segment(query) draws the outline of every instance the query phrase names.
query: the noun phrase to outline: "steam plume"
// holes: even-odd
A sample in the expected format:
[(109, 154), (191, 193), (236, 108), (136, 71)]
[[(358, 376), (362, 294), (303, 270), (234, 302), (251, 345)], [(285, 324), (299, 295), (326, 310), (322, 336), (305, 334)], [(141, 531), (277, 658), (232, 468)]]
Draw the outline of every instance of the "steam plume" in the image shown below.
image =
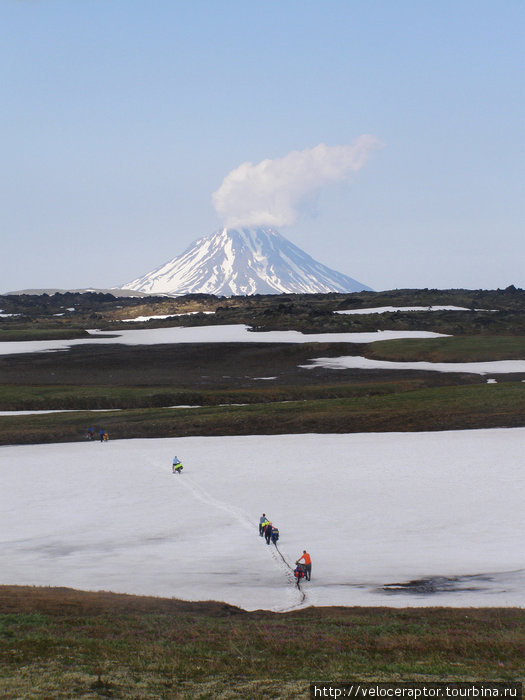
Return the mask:
[(373, 135), (362, 135), (353, 144), (331, 147), (322, 143), (313, 148), (300, 151), (293, 151), (281, 158), (264, 160), (254, 166), (251, 162), (243, 163), (228, 174), (212, 197), (215, 209), (226, 227), (259, 226), (283, 226), (293, 224), (297, 218), (301, 204), (328, 183), (342, 180), (363, 167), (371, 151), (383, 146)]

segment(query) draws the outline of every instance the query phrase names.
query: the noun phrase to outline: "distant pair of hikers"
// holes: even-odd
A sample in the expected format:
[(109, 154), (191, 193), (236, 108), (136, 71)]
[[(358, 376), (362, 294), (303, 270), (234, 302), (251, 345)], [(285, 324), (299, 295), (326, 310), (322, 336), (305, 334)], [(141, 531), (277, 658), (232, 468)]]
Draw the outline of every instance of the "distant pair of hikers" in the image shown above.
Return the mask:
[[(110, 438), (107, 432), (102, 428), (101, 428), (99, 432), (100, 442), (106, 441)], [(95, 432), (93, 427), (89, 427), (87, 431), (87, 439), (89, 440), (93, 440)]]
[(270, 542), (276, 544), (279, 538), (279, 530), (268, 519), (264, 512), (260, 519), (259, 524), (259, 533), (261, 537), (265, 537), (266, 542), (269, 546)]

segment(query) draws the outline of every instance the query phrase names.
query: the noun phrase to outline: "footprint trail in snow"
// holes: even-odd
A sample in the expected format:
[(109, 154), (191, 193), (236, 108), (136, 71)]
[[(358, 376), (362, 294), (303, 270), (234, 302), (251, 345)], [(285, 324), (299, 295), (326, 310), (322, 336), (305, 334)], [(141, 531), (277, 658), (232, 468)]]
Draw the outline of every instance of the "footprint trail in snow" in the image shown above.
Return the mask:
[[(197, 484), (193, 479), (186, 474), (177, 475), (177, 482), (189, 492), (198, 500), (218, 510), (225, 512), (239, 522), (244, 528), (256, 533), (258, 529), (258, 523), (252, 519), (240, 508), (224, 502), (214, 497)], [(295, 609), (304, 605), (306, 601), (306, 594), (300, 587), (296, 586), (292, 568), (276, 545), (267, 549), (275, 563), (280, 569), (290, 584), (294, 585), (297, 592), (297, 600), (294, 605), (278, 610), (281, 612), (285, 612)]]

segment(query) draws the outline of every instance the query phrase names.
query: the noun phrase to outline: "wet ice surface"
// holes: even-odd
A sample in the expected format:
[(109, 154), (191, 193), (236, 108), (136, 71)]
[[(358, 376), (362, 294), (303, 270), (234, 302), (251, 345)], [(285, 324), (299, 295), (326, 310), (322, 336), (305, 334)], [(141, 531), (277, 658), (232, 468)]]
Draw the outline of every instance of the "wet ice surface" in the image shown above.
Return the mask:
[[(450, 432), (176, 438), (0, 447), (0, 583), (48, 585), (205, 600), (214, 598), (249, 609), (288, 610), (301, 605), (382, 605), (523, 606), (525, 601), (525, 563), (523, 494), (525, 478), (522, 462), (525, 428)], [(295, 587), (291, 569), (304, 548), (313, 556), (312, 581), (301, 585), (306, 597)], [(279, 551), (267, 545), (257, 532), (258, 518), (264, 511), (280, 529)], [(183, 475), (173, 475), (170, 465), (176, 453), (185, 465)]]
[(524, 575), (524, 570), (519, 571), (455, 576), (437, 576), (400, 583), (393, 583), (382, 586), (379, 590), (390, 595), (438, 595), (444, 593), (459, 593), (480, 592), (505, 594), (507, 588), (523, 585)]

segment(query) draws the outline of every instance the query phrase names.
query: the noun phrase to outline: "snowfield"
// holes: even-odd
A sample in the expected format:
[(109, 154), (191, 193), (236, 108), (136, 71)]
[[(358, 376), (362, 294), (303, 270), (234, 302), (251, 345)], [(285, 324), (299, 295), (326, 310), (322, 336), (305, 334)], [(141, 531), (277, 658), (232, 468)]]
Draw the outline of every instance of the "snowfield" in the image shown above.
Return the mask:
[(299, 366), (306, 369), (313, 369), (319, 367), (332, 370), (361, 369), (373, 370), (377, 369), (394, 370), (406, 370), (466, 373), (470, 373), (483, 375), (492, 373), (498, 374), (521, 373), (525, 372), (525, 360), (506, 360), (479, 362), (449, 362), (407, 361), (390, 361), (369, 359), (361, 356), (342, 356), (340, 357), (320, 357), (309, 360), (310, 364)]
[(192, 312), (187, 312), (164, 315), (139, 316), (134, 318), (120, 319), (124, 322), (144, 322), (152, 320), (161, 320), (178, 317), (184, 316), (188, 316), (201, 314), (206, 315), (211, 315), (215, 313), (215, 311), (196, 311)]
[[(525, 428), (449, 432), (172, 438), (0, 447), (0, 464), (3, 486), (0, 495), (0, 583), (61, 586), (203, 600), (217, 599), (249, 609), (289, 610), (304, 605), (370, 605), (523, 606), (525, 602), (525, 537), (523, 448)], [(305, 548), (312, 556), (312, 581), (296, 589), (289, 568)], [(264, 511), (281, 531), (280, 553), (258, 536), (258, 519)], [(174, 454), (184, 462), (184, 472), (180, 477), (170, 472)], [(384, 585), (419, 581), (418, 585), (384, 590)]]
[[(426, 307), (418, 306), (399, 307), (387, 306), (382, 307), (374, 307), (361, 309), (339, 310), (333, 312), (337, 314), (349, 315), (358, 314), (356, 315), (374, 314), (378, 314), (398, 312), (416, 312), (423, 311), (427, 312), (432, 311), (470, 311), (472, 310), (466, 307), (450, 306), (430, 306)], [(483, 309), (476, 309), (476, 311), (483, 311)]]
[(381, 331), (365, 333), (340, 333), (304, 334), (297, 331), (280, 331), (252, 332), (248, 326), (240, 324), (148, 329), (140, 329), (106, 332), (95, 330), (89, 331), (91, 338), (65, 340), (0, 342), (0, 355), (39, 352), (62, 351), (78, 345), (95, 344), (154, 345), (160, 344), (191, 343), (305, 343), (316, 342), (365, 343), (377, 341), (404, 338), (427, 338), (446, 337), (442, 334), (424, 331)]

